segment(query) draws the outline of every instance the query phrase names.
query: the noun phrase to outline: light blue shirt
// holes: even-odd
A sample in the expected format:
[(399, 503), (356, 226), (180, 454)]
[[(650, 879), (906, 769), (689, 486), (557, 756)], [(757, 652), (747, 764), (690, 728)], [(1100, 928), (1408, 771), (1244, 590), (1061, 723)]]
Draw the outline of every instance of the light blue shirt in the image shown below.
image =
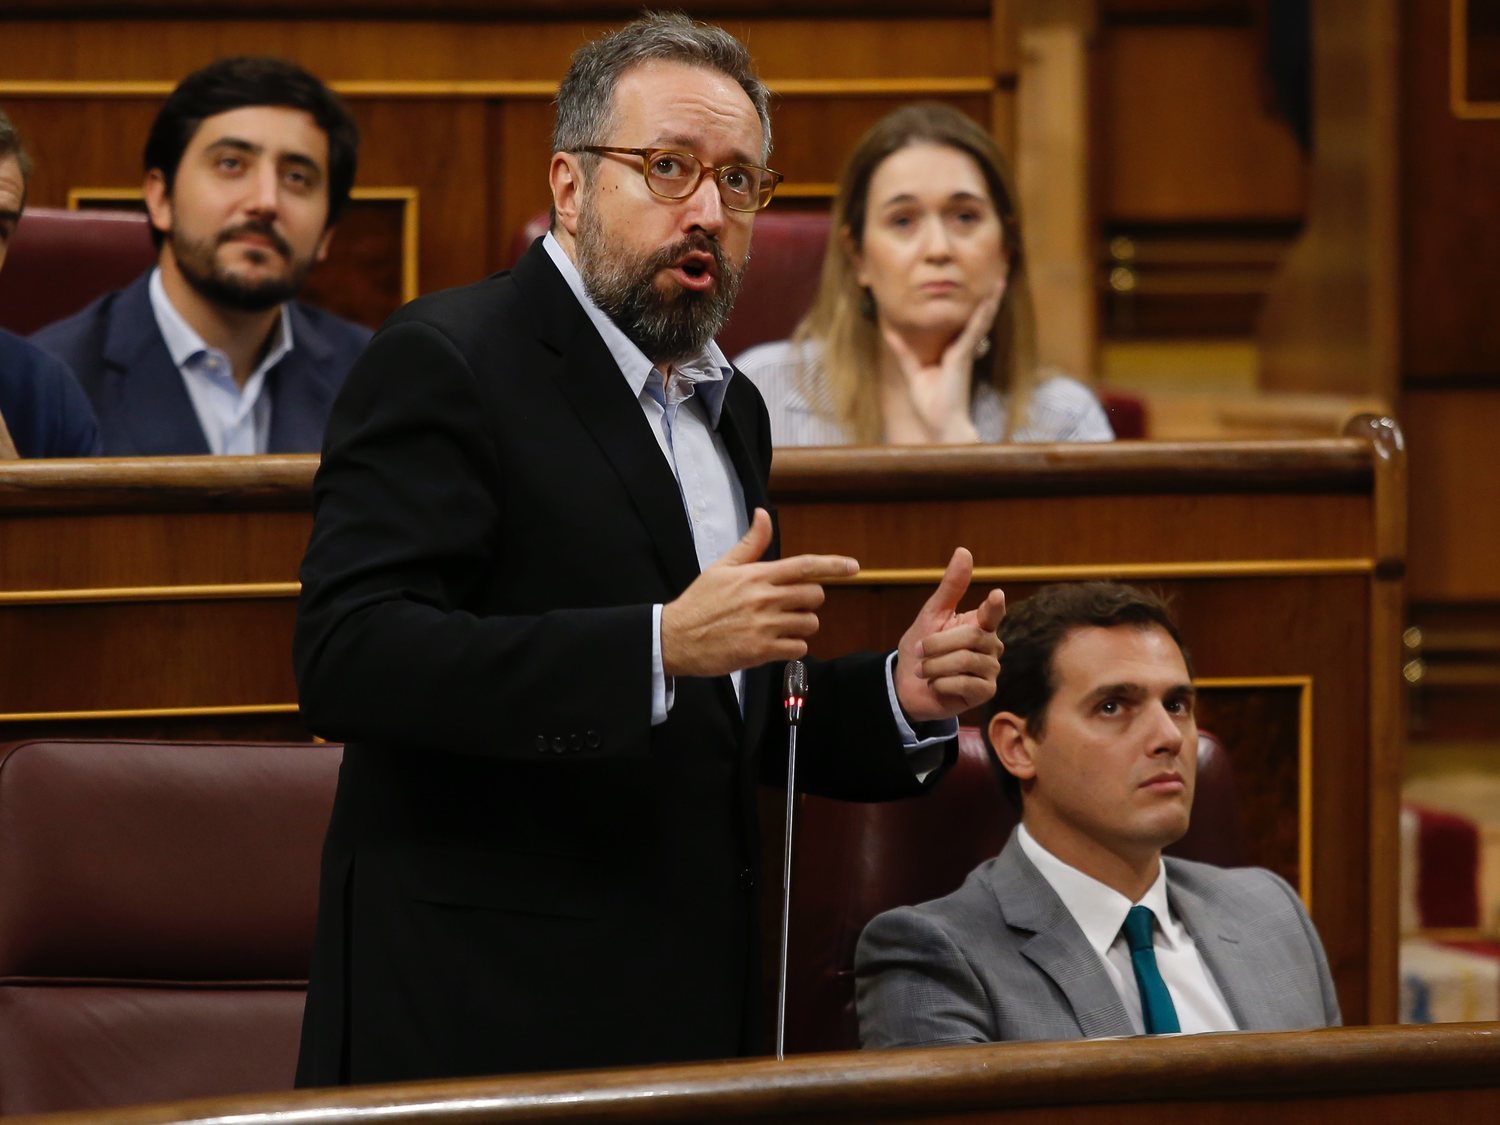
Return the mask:
[[(673, 367), (666, 384), (652, 362), (589, 297), (574, 263), (549, 231), (542, 245), (577, 299), (639, 401), (657, 444), (678, 482), (701, 572), (724, 555), (747, 532), (749, 517), (738, 475), (716, 430), (733, 369), (717, 344), (711, 340), (701, 354)], [(892, 713), (915, 770), (922, 776), (940, 763), (939, 745), (957, 732), (956, 719), (935, 735), (919, 739), (901, 711), (893, 683), (894, 652), (886, 663), (886, 680)], [(664, 722), (672, 704), (672, 688), (661, 666), (661, 605), (653, 605), (652, 670), (652, 724)], [(743, 708), (743, 672), (738, 670), (730, 675)]]
[(209, 347), (173, 306), (166, 293), (159, 269), (153, 269), (148, 284), (149, 298), (158, 328), (173, 362), (180, 374), (212, 454), (264, 454), (268, 450), (272, 402), (266, 382), (268, 372), (292, 349), (293, 342), (290, 318), (285, 305), (281, 307), (275, 339), (242, 388), (235, 380), (229, 357), (221, 350)]

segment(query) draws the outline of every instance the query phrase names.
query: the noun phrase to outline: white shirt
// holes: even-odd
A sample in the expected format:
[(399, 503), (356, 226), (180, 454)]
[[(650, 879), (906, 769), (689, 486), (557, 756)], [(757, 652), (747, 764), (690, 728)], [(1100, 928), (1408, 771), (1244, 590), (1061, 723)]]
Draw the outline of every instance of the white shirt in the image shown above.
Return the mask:
[[(1060, 898), (1089, 943), (1099, 955), (1137, 1034), (1145, 1034), (1140, 995), (1122, 928), (1129, 909), (1136, 904), (1108, 886), (1063, 862), (1038, 843), (1022, 824), (1015, 829), (1023, 852)], [(1238, 1030), (1220, 989), (1209, 973), (1186, 927), (1172, 913), (1167, 893), (1165, 865), (1159, 862), (1157, 878), (1139, 902), (1154, 914), (1153, 951), (1162, 977), (1172, 998), (1183, 1034)]]
[[(664, 388), (661, 374), (633, 341), (589, 297), (575, 264), (549, 231), (542, 245), (590, 319), (638, 400), (658, 445), (679, 484), (701, 572), (725, 554), (748, 531), (749, 515), (737, 474), (717, 430), (725, 393), (735, 372), (717, 344), (711, 340), (701, 354), (673, 367), (669, 387)], [(886, 680), (891, 711), (915, 774), (922, 777), (941, 762), (940, 746), (957, 732), (957, 720), (934, 725), (939, 732), (922, 739), (914, 732), (900, 708), (893, 682), (894, 653), (886, 660)], [(652, 669), (652, 725), (664, 723), (672, 703), (671, 685), (663, 672), (660, 641), (662, 604), (653, 606)], [(737, 695), (743, 708), (743, 670), (730, 674)]]

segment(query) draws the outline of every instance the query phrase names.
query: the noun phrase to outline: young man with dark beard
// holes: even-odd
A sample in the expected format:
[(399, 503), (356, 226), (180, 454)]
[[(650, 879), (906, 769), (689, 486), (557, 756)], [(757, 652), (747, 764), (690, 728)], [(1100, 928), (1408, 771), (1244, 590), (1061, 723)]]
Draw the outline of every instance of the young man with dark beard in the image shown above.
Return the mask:
[[(809, 555), (778, 559), (767, 493), (770, 447), (765, 405), (711, 340), (730, 310), (756, 213), (770, 198), (768, 95), (737, 40), (682, 16), (648, 16), (579, 50), (559, 90), (550, 177), (556, 220), (508, 274), (414, 302), (385, 325), (353, 370), (335, 408), (315, 489), (315, 526), (304, 563), (295, 655), (303, 712), (315, 732), (347, 742), (323, 863), (320, 908), (298, 1083), (322, 1085), (727, 1057), (758, 1050), (756, 782), (785, 782), (785, 731), (776, 694), (783, 662), (805, 655), (826, 580), (854, 574), (854, 559)], [(921, 793), (953, 757), (956, 715), (990, 695), (998, 669), (999, 590), (960, 614), (973, 563), (962, 547), (894, 652), (813, 662), (798, 779), (810, 790), (861, 800)]]
[(371, 335), (367, 329), (295, 301), (313, 265), (324, 258), (355, 178), (358, 132), (341, 100), (308, 72), (280, 59), (240, 57), (217, 61), (186, 77), (162, 105), (146, 143), (144, 195), (159, 253), (158, 265), (131, 285), (36, 333), (32, 340), (67, 363), (84, 386), (99, 418), (105, 454), (125, 455), (318, 452), (331, 403), (351, 364)]

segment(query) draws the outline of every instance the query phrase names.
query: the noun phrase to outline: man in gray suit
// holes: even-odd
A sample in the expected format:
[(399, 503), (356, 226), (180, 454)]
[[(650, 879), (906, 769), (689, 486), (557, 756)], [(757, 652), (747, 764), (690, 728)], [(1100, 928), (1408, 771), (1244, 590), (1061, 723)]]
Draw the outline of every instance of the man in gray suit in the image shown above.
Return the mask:
[(1161, 600), (1114, 582), (1048, 586), (1011, 612), (1001, 631), (1005, 657), (984, 730), (1002, 786), (1021, 803), (1022, 821), (997, 857), (975, 869), (960, 888), (942, 899), (881, 914), (865, 928), (855, 957), (861, 1041), (866, 1048), (1103, 1037), (1176, 1031), (1285, 1030), (1337, 1025), (1339, 1010), (1322, 945), (1297, 895), (1285, 881), (1263, 868), (1228, 869), (1161, 856), (1187, 830), (1195, 782), (1197, 733), (1189, 658)]

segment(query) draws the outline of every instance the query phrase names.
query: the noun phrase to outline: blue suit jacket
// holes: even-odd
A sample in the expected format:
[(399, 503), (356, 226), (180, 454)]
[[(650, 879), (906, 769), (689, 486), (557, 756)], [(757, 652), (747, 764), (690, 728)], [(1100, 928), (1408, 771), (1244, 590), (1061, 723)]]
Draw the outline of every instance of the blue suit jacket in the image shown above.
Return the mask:
[(0, 329), (0, 412), (21, 457), (80, 457), (96, 455), (100, 450), (99, 426), (83, 390), (65, 364), (27, 341)]
[[(64, 361), (77, 376), (98, 415), (104, 454), (138, 456), (209, 453), (209, 448), (180, 372), (173, 362), (156, 323), (148, 292), (149, 271), (125, 289), (101, 297), (78, 313), (38, 331), (31, 340)], [(289, 304), (294, 347), (269, 373), (267, 383), (273, 405), (268, 448), (271, 453), (319, 452), (332, 402), (351, 365), (371, 336), (370, 330), (295, 301)]]

